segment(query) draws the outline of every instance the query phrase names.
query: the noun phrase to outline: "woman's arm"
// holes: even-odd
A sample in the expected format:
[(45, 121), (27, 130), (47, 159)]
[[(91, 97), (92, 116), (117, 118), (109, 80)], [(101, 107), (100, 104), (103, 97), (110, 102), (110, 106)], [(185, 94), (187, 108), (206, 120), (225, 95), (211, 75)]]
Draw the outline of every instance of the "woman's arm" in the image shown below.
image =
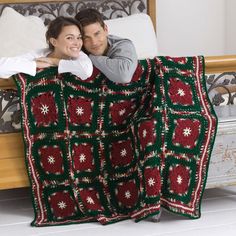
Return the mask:
[(61, 73), (70, 72), (75, 75), (79, 77), (83, 80), (87, 79), (88, 78), (92, 75), (93, 69), (92, 61), (90, 59), (85, 53), (81, 51), (79, 56), (77, 59), (73, 60), (60, 60), (58, 67), (58, 72)]
[(34, 76), (36, 73), (36, 62), (34, 61), (18, 57), (13, 57), (11, 58), (0, 58), (0, 77), (3, 78), (8, 78), (15, 74), (20, 73), (25, 73)]
[(50, 51), (47, 49), (40, 49), (42, 50), (33, 51), (29, 53), (20, 56), (7, 58), (0, 58), (0, 78), (8, 78), (13, 75), (19, 73), (25, 73), (34, 76), (36, 73), (36, 68), (46, 68), (52, 66), (58, 66), (58, 73), (63, 73), (70, 72), (84, 80), (91, 76), (93, 71), (93, 66), (91, 61), (89, 57), (85, 53), (81, 51), (79, 57), (74, 60), (67, 60), (55, 58), (46, 57)]
[(54, 58), (49, 58), (51, 57), (39, 59), (40, 60), (44, 60), (44, 62), (48, 62), (49, 63), (53, 66), (58, 66), (58, 73), (65, 73), (69, 72), (79, 77), (83, 80), (87, 79), (88, 78), (92, 75), (93, 69), (92, 61), (90, 59), (85, 53), (81, 51), (79, 57), (73, 60), (69, 60)]
[(41, 57), (48, 54), (49, 50), (47, 49), (39, 49), (41, 50), (36, 50), (25, 54), (14, 57), (4, 57), (0, 58), (0, 78), (8, 78), (15, 74), (20, 73), (24, 73), (28, 74), (32, 76), (35, 76), (36, 72), (36, 68), (40, 66), (39, 65), (35, 60), (36, 58)]

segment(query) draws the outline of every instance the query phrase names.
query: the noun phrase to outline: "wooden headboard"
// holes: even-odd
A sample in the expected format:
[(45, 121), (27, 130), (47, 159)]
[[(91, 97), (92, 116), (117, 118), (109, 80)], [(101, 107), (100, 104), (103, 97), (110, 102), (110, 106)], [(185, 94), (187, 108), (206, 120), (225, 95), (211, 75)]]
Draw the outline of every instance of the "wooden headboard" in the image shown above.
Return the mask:
[(16, 10), (24, 15), (36, 15), (40, 17), (45, 18), (45, 16), (51, 15), (52, 18), (58, 15), (67, 15), (74, 16), (77, 11), (82, 8), (91, 7), (96, 8), (102, 12), (107, 19), (115, 18), (133, 14), (139, 12), (146, 12), (151, 18), (155, 27), (156, 25), (156, 0), (125, 0), (127, 1), (106, 0), (54, 0), (0, 0), (0, 16), (3, 9), (7, 6), (11, 6)]

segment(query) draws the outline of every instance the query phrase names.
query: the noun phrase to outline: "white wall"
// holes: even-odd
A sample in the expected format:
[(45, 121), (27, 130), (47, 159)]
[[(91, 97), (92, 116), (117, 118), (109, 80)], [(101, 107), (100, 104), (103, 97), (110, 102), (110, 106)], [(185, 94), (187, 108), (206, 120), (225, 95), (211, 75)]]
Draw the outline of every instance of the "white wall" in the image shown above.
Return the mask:
[(226, 54), (236, 54), (236, 11), (236, 0), (226, 0)]
[[(203, 55), (205, 56), (210, 55), (220, 55), (225, 54), (226, 46), (225, 38), (226, 40), (226, 16), (225, 18), (226, 7), (225, 0), (157, 0), (157, 33), (158, 47), (161, 55), (180, 56)], [(236, 0), (232, 0), (233, 3), (236, 4)], [(235, 11), (235, 7), (230, 10)]]

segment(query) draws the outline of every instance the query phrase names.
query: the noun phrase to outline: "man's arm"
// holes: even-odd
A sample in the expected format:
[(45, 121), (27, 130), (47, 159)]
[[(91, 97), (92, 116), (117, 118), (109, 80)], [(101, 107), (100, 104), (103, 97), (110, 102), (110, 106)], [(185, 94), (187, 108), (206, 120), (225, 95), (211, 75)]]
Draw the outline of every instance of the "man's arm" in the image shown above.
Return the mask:
[(114, 82), (121, 83), (129, 83), (131, 80), (137, 66), (138, 61), (137, 56), (137, 54), (135, 48), (133, 44), (130, 40), (124, 39), (119, 42), (113, 45), (107, 56), (95, 56), (90, 54), (89, 56), (93, 63), (95, 67), (96, 67), (109, 79)]

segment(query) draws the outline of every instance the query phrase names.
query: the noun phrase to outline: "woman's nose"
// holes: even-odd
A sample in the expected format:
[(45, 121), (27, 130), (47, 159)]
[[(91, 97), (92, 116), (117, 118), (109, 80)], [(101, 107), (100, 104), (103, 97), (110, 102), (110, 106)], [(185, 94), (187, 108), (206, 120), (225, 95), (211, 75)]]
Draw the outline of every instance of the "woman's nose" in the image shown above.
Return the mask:
[(82, 45), (82, 43), (83, 43), (81, 39), (75, 39), (73, 42), (74, 45)]

